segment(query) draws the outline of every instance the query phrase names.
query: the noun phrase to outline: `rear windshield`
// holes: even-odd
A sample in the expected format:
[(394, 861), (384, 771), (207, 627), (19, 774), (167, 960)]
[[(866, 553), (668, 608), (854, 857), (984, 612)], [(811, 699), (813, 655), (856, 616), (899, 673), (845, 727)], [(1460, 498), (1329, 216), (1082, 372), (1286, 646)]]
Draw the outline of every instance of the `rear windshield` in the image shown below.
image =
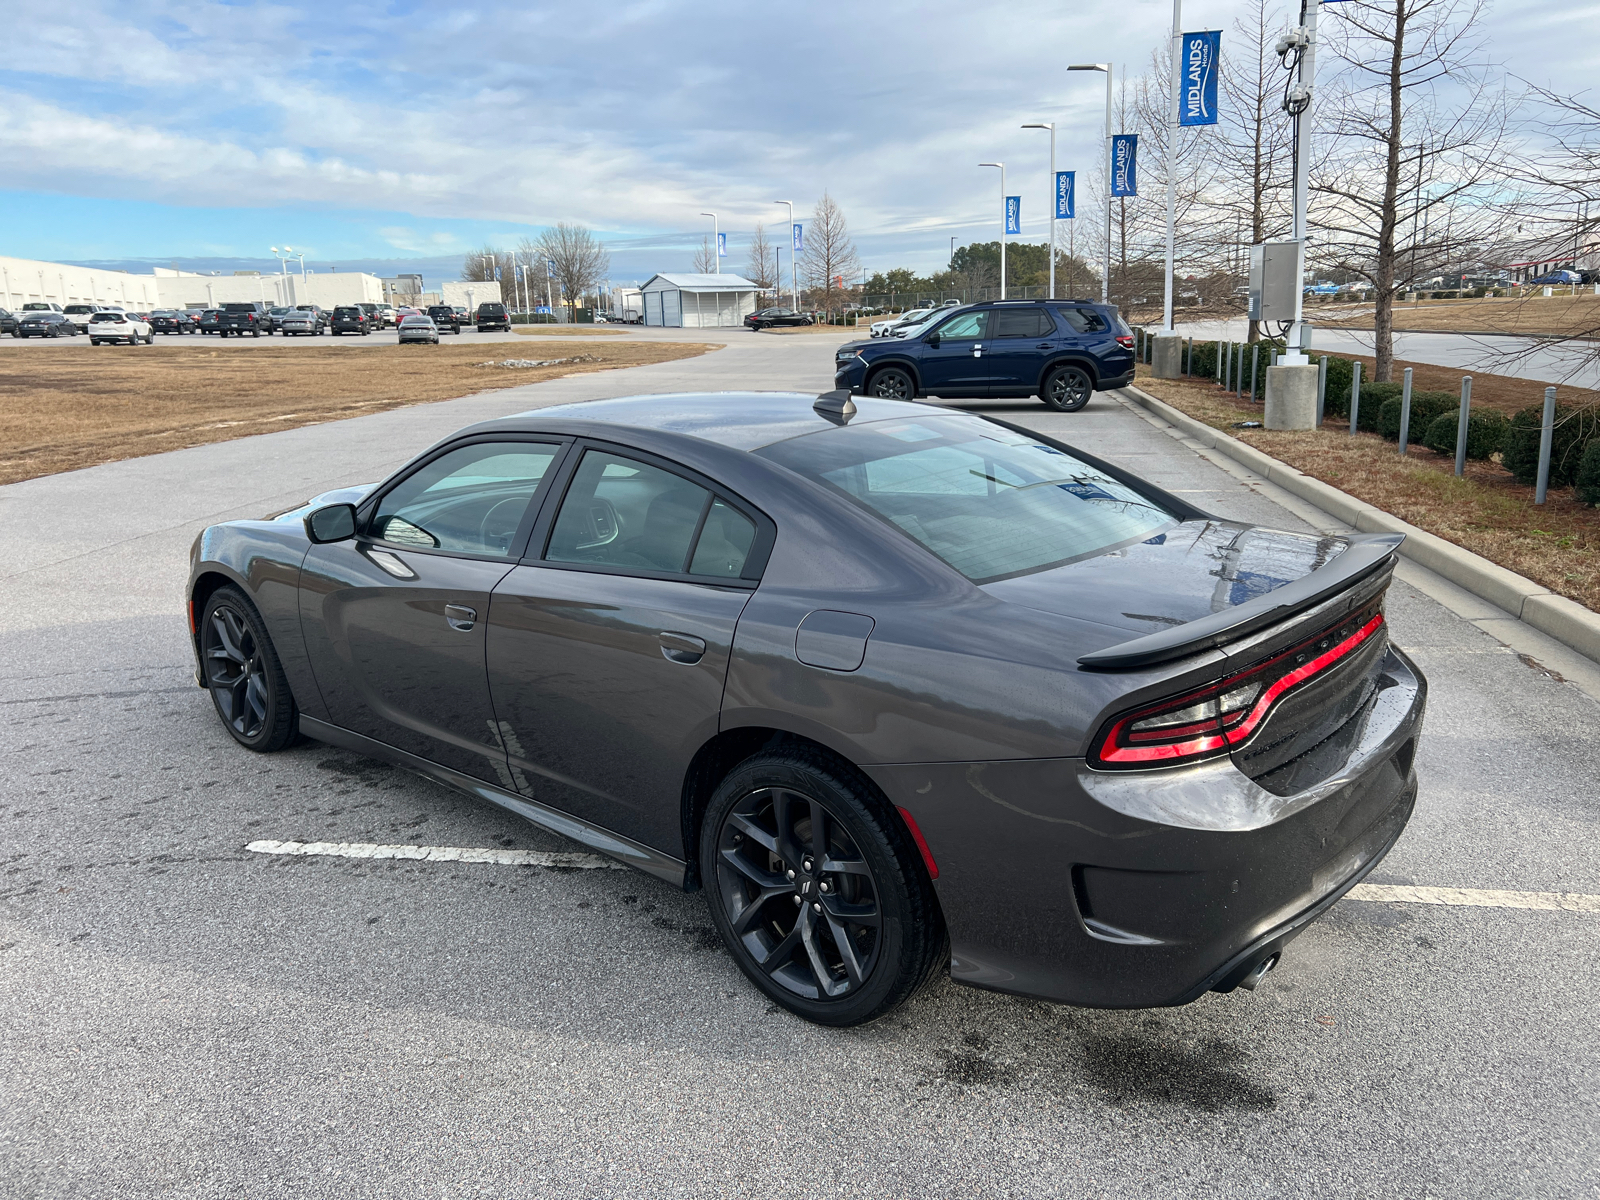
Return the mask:
[(351, 317), (364, 315), (360, 309), (355, 307), (339, 307), (334, 310), (336, 316)]
[(231, 313), (248, 313), (257, 311), (257, 306), (252, 303), (229, 303), (224, 305), (224, 310)]
[(834, 489), (901, 529), (974, 583), (985, 583), (1056, 567), (1152, 538), (1175, 524), (1178, 518), (1125, 484), (1062, 450), (971, 415), (930, 416), (852, 426), (778, 443), (756, 452)]
[(505, 312), (503, 305), (498, 303), (486, 303), (479, 306), (479, 312), (493, 314)]

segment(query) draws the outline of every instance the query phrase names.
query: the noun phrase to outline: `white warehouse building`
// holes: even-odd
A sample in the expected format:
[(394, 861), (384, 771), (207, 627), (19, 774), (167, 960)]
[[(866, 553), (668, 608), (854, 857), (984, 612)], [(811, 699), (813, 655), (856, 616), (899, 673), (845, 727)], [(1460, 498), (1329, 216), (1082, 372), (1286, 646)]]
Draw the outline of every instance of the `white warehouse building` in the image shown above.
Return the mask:
[(0, 256), (0, 307), (15, 312), (31, 301), (65, 305), (85, 303), (120, 306), (132, 311), (209, 307), (229, 302), (263, 301), (272, 306), (311, 303), (327, 308), (340, 304), (384, 301), (383, 287), (377, 276), (358, 272), (330, 272), (209, 275), (157, 267), (145, 274)]
[(749, 280), (730, 274), (657, 274), (642, 286), (644, 324), (648, 326), (696, 328), (737, 327), (756, 310), (757, 285)]

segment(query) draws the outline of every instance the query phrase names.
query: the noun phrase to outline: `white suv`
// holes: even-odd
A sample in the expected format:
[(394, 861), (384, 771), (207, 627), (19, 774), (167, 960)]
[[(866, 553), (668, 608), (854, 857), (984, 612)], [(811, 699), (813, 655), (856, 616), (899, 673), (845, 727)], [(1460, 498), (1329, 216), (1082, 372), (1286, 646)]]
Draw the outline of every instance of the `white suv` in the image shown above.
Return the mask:
[(885, 320), (872, 323), (870, 327), (870, 336), (875, 338), (890, 336), (898, 329), (917, 323), (935, 310), (931, 307), (914, 309)]
[(125, 341), (132, 346), (142, 341), (146, 344), (154, 344), (153, 327), (135, 314), (118, 311), (101, 310), (94, 313), (87, 322), (91, 345), (97, 346), (105, 342)]
[(79, 332), (84, 332), (87, 328), (93, 315), (104, 310), (101, 305), (80, 303), (67, 305), (62, 311), (68, 316), (77, 327)]

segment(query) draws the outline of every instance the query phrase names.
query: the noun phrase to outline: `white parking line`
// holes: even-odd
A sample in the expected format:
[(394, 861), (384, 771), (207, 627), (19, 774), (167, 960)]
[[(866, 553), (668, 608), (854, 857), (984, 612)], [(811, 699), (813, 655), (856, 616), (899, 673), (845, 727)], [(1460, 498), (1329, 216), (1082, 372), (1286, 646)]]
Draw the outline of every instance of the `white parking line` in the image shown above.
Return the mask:
[(1356, 885), (1346, 896), (1359, 901), (1387, 902), (1560, 911), (1600, 914), (1600, 895), (1572, 893), (1538, 892), (1366, 884)]
[(260, 840), (248, 844), (245, 849), (254, 853), (296, 856), (326, 856), (357, 859), (395, 859), (434, 862), (456, 862), (583, 869), (628, 869), (624, 864), (600, 855), (575, 852), (546, 852), (504, 849), (371, 844), (367, 843), (304, 842)]

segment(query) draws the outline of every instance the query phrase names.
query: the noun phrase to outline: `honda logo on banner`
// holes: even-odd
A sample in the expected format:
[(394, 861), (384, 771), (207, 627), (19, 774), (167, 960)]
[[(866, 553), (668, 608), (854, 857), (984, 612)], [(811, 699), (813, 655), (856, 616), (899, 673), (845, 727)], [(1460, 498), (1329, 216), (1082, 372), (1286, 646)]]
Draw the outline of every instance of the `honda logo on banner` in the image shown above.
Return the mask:
[(717, 237), (717, 253), (718, 257), (727, 257), (727, 234), (718, 232)]
[(803, 239), (803, 227), (801, 223), (794, 223), (792, 227), (792, 250), (796, 252), (800, 252), (804, 250)]
[(1056, 172), (1055, 181), (1055, 218), (1060, 219), (1070, 219), (1074, 218), (1075, 196), (1075, 172), (1069, 171)]
[(1182, 34), (1180, 124), (1185, 127), (1217, 124), (1218, 62), (1220, 51), (1220, 31)]
[(1111, 196), (1116, 197), (1137, 196), (1137, 147), (1138, 135), (1120, 134), (1112, 136), (1112, 178)]
[(1020, 221), (1020, 196), (1006, 196), (1005, 201), (1005, 234), (1021, 234)]

